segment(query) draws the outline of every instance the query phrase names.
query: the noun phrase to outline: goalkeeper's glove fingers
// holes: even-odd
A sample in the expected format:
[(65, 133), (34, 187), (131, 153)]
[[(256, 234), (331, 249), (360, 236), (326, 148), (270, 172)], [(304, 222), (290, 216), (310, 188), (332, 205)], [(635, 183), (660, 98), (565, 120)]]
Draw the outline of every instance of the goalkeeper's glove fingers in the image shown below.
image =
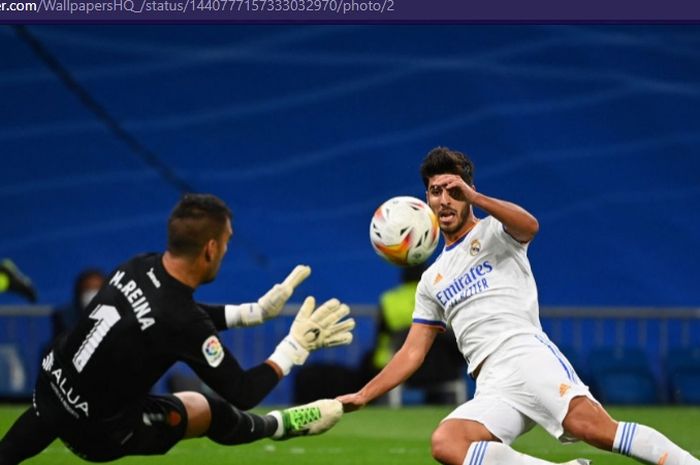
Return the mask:
[(343, 345), (347, 345), (351, 343), (353, 339), (352, 329), (355, 327), (355, 321), (351, 318), (332, 326), (329, 330), (329, 334), (323, 342), (323, 347), (333, 347)]
[(310, 319), (320, 326), (323, 327), (330, 327), (339, 321), (350, 313), (350, 309), (346, 304), (342, 304), (336, 299), (331, 299), (317, 308), (310, 316)]
[(349, 344), (352, 340), (352, 329), (356, 326), (353, 319), (340, 320), (350, 313), (348, 306), (340, 303), (337, 299), (331, 299), (321, 306), (314, 313), (315, 301), (314, 297), (306, 297), (293, 323), (289, 333), (278, 345), (269, 359), (279, 367), (284, 375), (288, 374), (294, 365), (302, 365), (308, 357), (310, 351), (323, 347), (331, 347)]
[(311, 273), (311, 268), (304, 265), (297, 265), (282, 283), (276, 284), (265, 294), (257, 301), (262, 310), (263, 317), (265, 320), (273, 318), (279, 315), (288, 299), (291, 297), (296, 287), (300, 285)]
[(352, 340), (352, 330), (355, 326), (355, 321), (351, 318), (341, 322), (341, 320), (350, 313), (349, 307), (335, 299), (331, 299), (323, 304), (314, 311), (315, 301), (312, 296), (306, 298), (291, 327), (290, 334), (302, 347), (308, 351), (316, 350), (321, 347), (328, 347), (349, 344)]

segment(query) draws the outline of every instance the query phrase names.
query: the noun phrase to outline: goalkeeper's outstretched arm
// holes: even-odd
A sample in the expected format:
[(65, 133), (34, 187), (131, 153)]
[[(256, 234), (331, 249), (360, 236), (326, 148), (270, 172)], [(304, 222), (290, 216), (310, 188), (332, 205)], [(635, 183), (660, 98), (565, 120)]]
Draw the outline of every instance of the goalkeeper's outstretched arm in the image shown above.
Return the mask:
[(343, 405), (346, 412), (357, 410), (373, 400), (389, 391), (409, 378), (422, 364), (439, 331), (436, 327), (419, 324), (413, 324), (402, 347), (392, 358), (382, 371), (371, 380), (361, 389), (356, 393), (344, 395), (337, 398)]
[(210, 305), (198, 303), (199, 307), (208, 313), (214, 322), (217, 330), (224, 330), (229, 328), (253, 326), (261, 324), (265, 321), (276, 317), (281, 313), (285, 305), (295, 290), (311, 273), (310, 267), (303, 265), (297, 265), (281, 283), (276, 284), (256, 302), (232, 305)]

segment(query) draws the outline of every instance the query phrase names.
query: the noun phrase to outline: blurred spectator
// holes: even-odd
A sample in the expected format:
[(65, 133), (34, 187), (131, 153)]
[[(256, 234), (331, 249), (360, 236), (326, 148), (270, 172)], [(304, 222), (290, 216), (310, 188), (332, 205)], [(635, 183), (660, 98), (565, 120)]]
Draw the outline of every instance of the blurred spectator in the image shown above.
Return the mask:
[(22, 273), (10, 259), (3, 259), (0, 263), (0, 293), (11, 292), (21, 295), (31, 302), (36, 302), (37, 298), (37, 293), (30, 279)]
[(415, 292), (421, 276), (427, 267), (420, 265), (402, 269), (400, 284), (382, 293), (379, 300), (379, 310), (375, 345), (371, 360), (373, 370), (378, 372), (386, 365), (393, 355), (395, 346), (392, 342), (396, 334), (408, 329), (412, 322), (412, 317), (415, 301)]
[[(378, 373), (389, 361), (395, 352), (403, 344), (412, 323), (416, 289), (426, 265), (402, 268), (401, 283), (381, 294), (379, 301), (380, 305), (377, 326), (377, 332), (374, 349), (370, 356), (365, 356), (362, 379), (364, 383)], [(423, 366), (405, 383), (409, 387), (423, 389), (425, 393), (425, 402), (432, 404), (451, 403), (455, 400), (445, 396), (444, 390), (438, 388), (441, 383), (452, 381), (463, 376), (463, 358), (456, 345), (455, 338), (451, 330), (438, 334)]]
[(92, 268), (88, 268), (79, 273), (75, 280), (71, 303), (58, 308), (52, 315), (52, 324), (53, 338), (75, 325), (85, 309), (104, 283), (106, 278), (103, 272), (98, 269)]

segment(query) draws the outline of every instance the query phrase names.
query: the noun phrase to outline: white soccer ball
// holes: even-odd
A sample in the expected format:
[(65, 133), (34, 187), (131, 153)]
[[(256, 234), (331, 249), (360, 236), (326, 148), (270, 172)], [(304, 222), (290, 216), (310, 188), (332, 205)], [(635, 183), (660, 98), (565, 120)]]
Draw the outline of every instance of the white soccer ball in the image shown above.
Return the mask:
[(375, 212), (370, 224), (370, 238), (373, 248), (381, 257), (394, 264), (401, 266), (408, 266), (420, 264), (429, 258), (435, 249), (439, 241), (439, 225), (436, 217), (427, 204), (417, 198), (406, 196), (392, 198), (383, 203)]

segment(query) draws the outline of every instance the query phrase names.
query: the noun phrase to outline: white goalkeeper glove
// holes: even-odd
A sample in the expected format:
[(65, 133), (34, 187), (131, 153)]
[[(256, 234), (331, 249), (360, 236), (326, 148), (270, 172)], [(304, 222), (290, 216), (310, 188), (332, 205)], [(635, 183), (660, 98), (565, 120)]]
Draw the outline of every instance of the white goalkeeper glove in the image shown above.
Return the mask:
[(355, 327), (355, 321), (351, 318), (341, 321), (346, 316), (350, 313), (349, 307), (336, 299), (332, 299), (319, 306), (314, 312), (315, 302), (314, 297), (307, 297), (301, 307), (292, 325), (289, 333), (280, 343), (269, 359), (280, 367), (284, 375), (288, 374), (293, 365), (302, 365), (308, 357), (310, 351), (323, 347), (331, 347), (350, 344), (353, 338), (351, 330)]
[(258, 325), (264, 321), (278, 316), (293, 293), (296, 287), (304, 281), (311, 274), (311, 268), (304, 265), (297, 265), (282, 283), (276, 284), (255, 303), (236, 305), (226, 305), (226, 319), (228, 327), (245, 326), (243, 327)]
[(265, 294), (257, 302), (262, 309), (264, 320), (270, 319), (279, 315), (288, 299), (291, 297), (296, 287), (300, 285), (311, 273), (311, 267), (303, 265), (297, 265), (281, 284), (276, 284)]

